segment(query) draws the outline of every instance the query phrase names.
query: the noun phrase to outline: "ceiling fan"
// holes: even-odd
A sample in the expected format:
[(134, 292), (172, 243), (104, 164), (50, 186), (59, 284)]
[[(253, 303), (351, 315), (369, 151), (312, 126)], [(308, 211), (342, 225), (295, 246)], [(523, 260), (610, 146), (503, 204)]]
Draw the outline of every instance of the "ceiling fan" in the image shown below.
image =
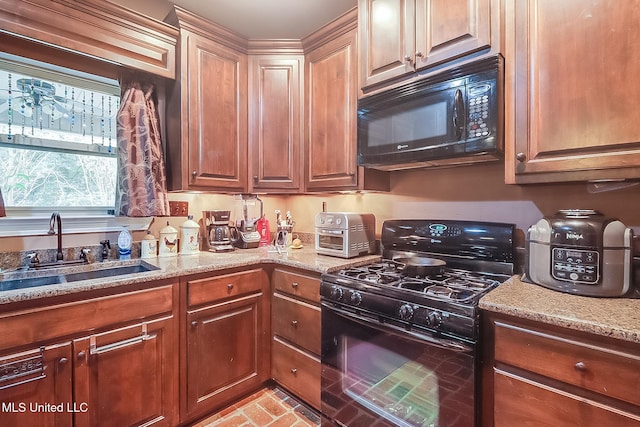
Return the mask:
[[(16, 85), (21, 95), (17, 96), (11, 98), (11, 109), (26, 117), (32, 117), (35, 109), (40, 108), (43, 113), (50, 116), (54, 120), (64, 117), (68, 117), (72, 115), (71, 107), (75, 101), (70, 100), (65, 97), (55, 95), (55, 86), (51, 83), (42, 80), (29, 78), (21, 78), (16, 81)], [(0, 115), (9, 109), (8, 94), (0, 106)]]

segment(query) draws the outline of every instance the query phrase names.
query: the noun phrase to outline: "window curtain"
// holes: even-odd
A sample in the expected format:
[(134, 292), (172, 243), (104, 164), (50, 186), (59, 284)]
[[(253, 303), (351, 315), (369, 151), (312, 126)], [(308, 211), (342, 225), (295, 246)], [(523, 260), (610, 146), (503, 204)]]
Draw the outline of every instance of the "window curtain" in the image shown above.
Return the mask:
[(121, 79), (122, 100), (117, 116), (118, 168), (116, 195), (116, 214), (120, 216), (138, 217), (161, 216), (168, 216), (170, 211), (166, 187), (166, 175), (164, 163), (157, 105), (157, 97), (154, 85), (139, 78), (129, 76)]

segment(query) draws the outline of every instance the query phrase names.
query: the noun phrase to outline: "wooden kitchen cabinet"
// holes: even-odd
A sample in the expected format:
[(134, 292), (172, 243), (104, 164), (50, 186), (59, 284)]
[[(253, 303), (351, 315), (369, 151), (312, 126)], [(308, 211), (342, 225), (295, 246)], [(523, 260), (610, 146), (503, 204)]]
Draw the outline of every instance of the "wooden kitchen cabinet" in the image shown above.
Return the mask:
[(272, 275), (272, 333), (272, 376), (274, 380), (314, 407), (319, 410), (321, 403), (320, 397), (321, 365), (320, 361), (321, 343), (320, 331), (321, 327), (319, 286), (321, 281), (318, 276), (286, 269), (276, 268)]
[(640, 177), (640, 129), (637, 125), (638, 113), (636, 94), (640, 89), (640, 57), (629, 53), (640, 50), (640, 9), (636, 2), (585, 1), (577, 0), (558, 1), (548, 0), (529, 1), (507, 0), (504, 4), (505, 28), (505, 146), (506, 182), (519, 184), (595, 180), (614, 180)]
[[(73, 426), (73, 412), (67, 411), (68, 406), (73, 405), (72, 384), (72, 346), (70, 342), (56, 344), (36, 347), (29, 350), (0, 357), (0, 402), (2, 413), (0, 417), (1, 423), (4, 427), (35, 426)], [(38, 405), (49, 404), (57, 408), (61, 407), (64, 411), (38, 411)]]
[(76, 409), (75, 426), (116, 425), (120, 426), (145, 425), (171, 426), (178, 418), (176, 401), (177, 391), (177, 381), (167, 380), (177, 374), (177, 359), (175, 349), (175, 323), (172, 316), (84, 337), (74, 340), (74, 392)]
[(359, 0), (360, 62), (360, 86), (365, 93), (371, 87), (448, 61), (490, 48), (492, 41), (492, 8), (499, 8), (499, 4), (490, 0)]
[(305, 48), (305, 119), (304, 127), (305, 161), (305, 191), (366, 190), (389, 191), (389, 175), (385, 172), (362, 168), (357, 165), (357, 36), (356, 29), (358, 12), (354, 9), (302, 41)]
[(270, 377), (270, 361), (268, 356), (270, 351), (269, 332), (270, 305), (267, 297), (268, 279), (262, 268), (211, 277), (198, 277), (186, 279), (187, 307), (185, 318), (185, 343), (182, 347), (185, 377), (183, 403), (184, 407), (183, 422), (204, 415), (258, 388)]
[[(178, 361), (175, 350), (177, 343), (175, 319), (173, 315), (174, 285), (167, 285), (52, 305), (7, 312), (0, 316), (0, 402), (31, 403), (61, 405), (62, 412), (45, 409), (34, 413), (27, 405), (25, 413), (11, 413), (2, 425), (65, 425), (86, 426), (109, 425), (175, 425), (178, 421)], [(25, 371), (25, 375), (12, 380), (11, 375), (16, 369)]]
[(613, 426), (640, 426), (640, 396), (637, 391), (640, 380), (640, 346), (625, 342), (528, 321), (499, 316), (490, 316), (485, 326), (486, 332), (484, 342), (493, 344), (486, 347), (483, 395), (483, 426), (545, 425), (586, 427)]
[(213, 190), (235, 192), (245, 192), (247, 187), (247, 104), (248, 68), (245, 41), (217, 25), (176, 7), (166, 20), (180, 29), (178, 52), (177, 78), (168, 93), (167, 106), (167, 136), (166, 140), (167, 180), (169, 190)]
[(302, 170), (302, 129), (303, 79), (304, 55), (300, 54), (284, 55), (273, 54), (259, 55), (249, 55), (249, 96), (251, 101), (249, 111), (249, 180), (250, 192), (260, 191), (281, 192), (301, 192), (303, 187)]

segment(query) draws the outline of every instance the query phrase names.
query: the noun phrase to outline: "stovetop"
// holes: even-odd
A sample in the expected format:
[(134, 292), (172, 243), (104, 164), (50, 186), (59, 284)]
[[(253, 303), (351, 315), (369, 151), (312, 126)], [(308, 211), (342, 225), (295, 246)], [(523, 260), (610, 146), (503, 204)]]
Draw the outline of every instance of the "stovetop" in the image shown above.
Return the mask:
[[(393, 220), (383, 222), (382, 236), (383, 258), (381, 262), (322, 275), (321, 290), (322, 301), (382, 322), (387, 321), (400, 322), (409, 327), (415, 326), (468, 339), (476, 339), (478, 332), (478, 300), (513, 274), (514, 247), (513, 242), (514, 226), (510, 224), (461, 221), (405, 220)], [(406, 271), (416, 272), (395, 258), (428, 257), (446, 261), (446, 267), (424, 276), (410, 275)]]

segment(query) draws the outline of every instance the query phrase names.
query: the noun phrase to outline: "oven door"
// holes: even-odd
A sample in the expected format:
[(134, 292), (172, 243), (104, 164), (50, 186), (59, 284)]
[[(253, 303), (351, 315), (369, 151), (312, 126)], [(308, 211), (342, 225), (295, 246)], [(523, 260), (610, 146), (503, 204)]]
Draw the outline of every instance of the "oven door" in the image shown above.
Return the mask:
[(476, 364), (475, 345), (465, 342), (437, 337), (427, 333), (408, 331), (401, 326), (381, 322), (322, 302), (322, 414), (335, 425), (399, 426), (468, 427), (475, 425), (477, 408), (475, 400)]

